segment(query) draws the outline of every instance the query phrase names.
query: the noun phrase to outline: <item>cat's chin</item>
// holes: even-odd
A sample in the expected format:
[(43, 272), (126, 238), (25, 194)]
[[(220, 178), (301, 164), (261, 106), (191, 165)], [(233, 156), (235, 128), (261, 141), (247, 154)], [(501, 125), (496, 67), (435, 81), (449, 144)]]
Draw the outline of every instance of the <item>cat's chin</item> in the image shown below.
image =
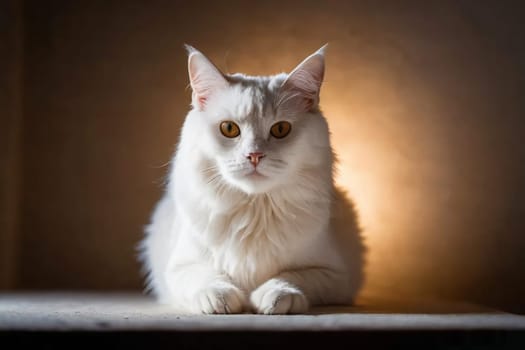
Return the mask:
[(266, 193), (273, 189), (276, 185), (274, 180), (270, 177), (262, 174), (258, 172), (252, 172), (234, 180), (234, 185), (243, 192), (250, 195), (257, 194)]

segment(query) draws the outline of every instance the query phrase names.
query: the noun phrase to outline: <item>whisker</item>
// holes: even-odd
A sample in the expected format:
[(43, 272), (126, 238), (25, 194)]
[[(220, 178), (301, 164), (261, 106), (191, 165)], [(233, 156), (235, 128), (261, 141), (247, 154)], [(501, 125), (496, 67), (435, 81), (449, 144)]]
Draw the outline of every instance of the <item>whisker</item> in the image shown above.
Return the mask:
[(271, 160), (276, 162), (283, 163), (287, 164), (288, 163), (280, 159), (271, 157), (268, 157), (267, 160)]
[(220, 178), (221, 178), (221, 174), (216, 174), (216, 175), (212, 177), (209, 180), (208, 178), (207, 184), (212, 184), (212, 183)]
[(230, 169), (230, 172), (235, 173), (240, 173), (247, 170), (246, 168), (239, 168), (237, 169)]
[(288, 163), (279, 159), (269, 158), (267, 161), (269, 165), (270, 165), (274, 168), (278, 169), (282, 169), (286, 167), (288, 164)]
[(157, 165), (152, 165), (150, 166), (151, 168), (160, 169), (167, 166), (171, 164), (172, 161), (170, 159), (169, 161), (163, 164), (156, 166)]
[(216, 172), (218, 169), (218, 167), (214, 166), (215, 167), (203, 168), (205, 169), (200, 169), (201, 172), (204, 173)]

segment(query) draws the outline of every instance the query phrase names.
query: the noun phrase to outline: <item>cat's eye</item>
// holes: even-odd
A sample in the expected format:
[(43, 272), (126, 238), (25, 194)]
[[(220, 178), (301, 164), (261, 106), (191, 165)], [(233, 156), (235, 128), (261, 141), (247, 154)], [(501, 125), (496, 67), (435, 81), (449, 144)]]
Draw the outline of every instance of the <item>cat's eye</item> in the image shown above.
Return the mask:
[(222, 134), (226, 137), (230, 138), (234, 138), (240, 135), (240, 130), (239, 126), (235, 123), (231, 121), (225, 121), (220, 124), (220, 130)]
[(285, 121), (275, 123), (271, 128), (270, 131), (271, 135), (275, 137), (276, 138), (283, 138), (287, 136), (290, 133), (291, 129), (291, 125), (290, 123)]

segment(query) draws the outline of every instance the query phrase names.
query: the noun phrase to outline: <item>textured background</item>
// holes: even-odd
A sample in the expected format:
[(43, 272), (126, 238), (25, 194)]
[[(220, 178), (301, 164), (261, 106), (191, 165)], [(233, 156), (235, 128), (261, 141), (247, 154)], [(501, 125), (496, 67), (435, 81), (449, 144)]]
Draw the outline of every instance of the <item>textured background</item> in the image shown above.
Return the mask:
[(332, 128), (334, 145), (341, 158), (339, 182), (350, 190), (359, 212), (364, 237), (369, 248), (366, 291), (375, 293), (429, 295), (473, 301), (525, 313), (525, 145), (525, 29), (519, 1), (261, 1), (35, 1), (5, 0), (0, 2), (0, 286), (5, 289), (138, 289), (142, 286), (134, 248), (156, 200), (160, 197), (162, 179), (190, 101), (183, 43), (192, 44), (208, 55), (223, 71), (268, 74), (289, 70), (309, 54), (328, 41), (327, 72), (320, 101)]

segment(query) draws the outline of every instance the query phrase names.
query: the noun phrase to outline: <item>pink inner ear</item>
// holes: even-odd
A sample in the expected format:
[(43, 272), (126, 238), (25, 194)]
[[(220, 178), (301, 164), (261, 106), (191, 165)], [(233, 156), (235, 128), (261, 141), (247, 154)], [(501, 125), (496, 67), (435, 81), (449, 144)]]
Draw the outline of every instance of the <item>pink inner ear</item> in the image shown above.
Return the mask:
[(228, 84), (221, 72), (203, 55), (199, 52), (194, 51), (189, 58), (188, 65), (188, 69), (190, 81), (193, 91), (192, 97), (194, 102), (200, 109), (204, 108), (210, 96), (211, 95), (219, 90), (226, 88)]
[(324, 57), (320, 53), (315, 53), (306, 59), (292, 71), (281, 87), (282, 89), (279, 104), (286, 104), (288, 108), (293, 108), (300, 109), (304, 111), (310, 111), (317, 104), (320, 87), (324, 76)]
[(313, 96), (309, 93), (292, 87), (291, 89), (285, 89), (281, 91), (277, 104), (278, 108), (291, 111), (296, 111), (307, 112), (311, 110), (315, 107), (316, 103), (316, 95)]
[[(303, 111), (310, 111), (314, 106), (314, 99), (309, 97), (303, 96), (297, 96), (299, 97), (295, 97), (296, 101), (295, 105), (297, 109), (299, 109)], [(291, 101), (293, 104), (293, 99)]]
[(198, 107), (202, 110), (205, 106), (207, 99), (208, 98), (204, 95), (198, 95), (194, 90), (192, 93), (192, 99), (197, 102)]
[(302, 100), (304, 100), (305, 111), (306, 110), (308, 111), (312, 109), (314, 104), (314, 100), (310, 98), (306, 98), (306, 97)]

